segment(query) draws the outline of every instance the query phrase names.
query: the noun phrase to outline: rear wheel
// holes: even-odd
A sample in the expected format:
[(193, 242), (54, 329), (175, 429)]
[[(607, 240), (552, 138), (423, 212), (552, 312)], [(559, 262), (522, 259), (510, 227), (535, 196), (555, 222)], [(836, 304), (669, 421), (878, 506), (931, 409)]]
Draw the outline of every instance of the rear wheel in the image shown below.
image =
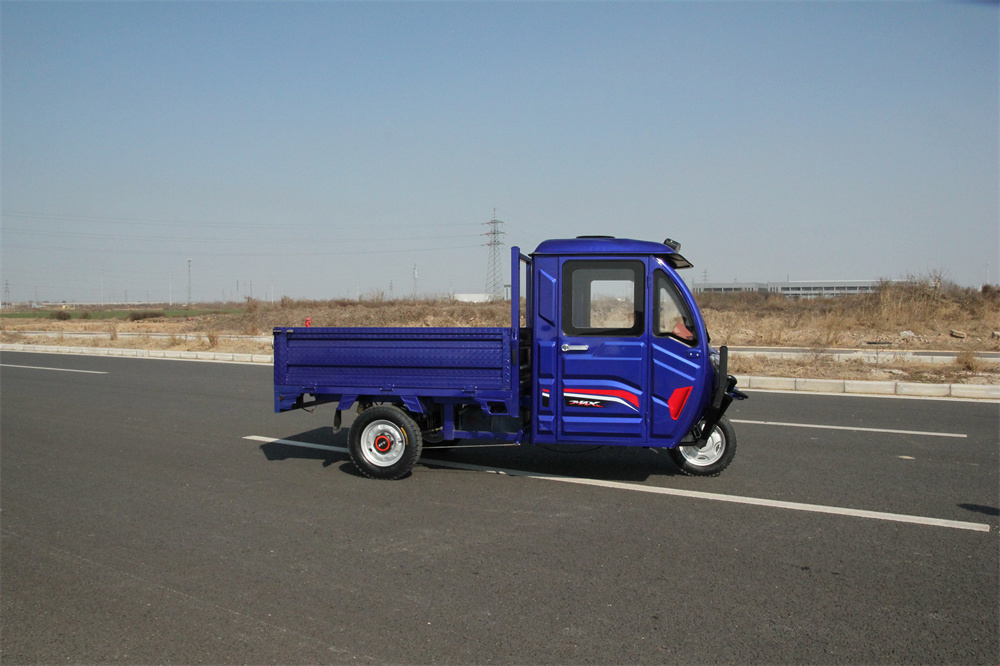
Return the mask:
[(365, 410), (354, 420), (348, 436), (350, 457), (361, 473), (373, 479), (388, 480), (398, 479), (410, 472), (421, 455), (422, 441), (419, 427), (406, 412), (394, 405), (376, 405)]
[(727, 417), (723, 415), (703, 446), (679, 446), (669, 450), (672, 459), (683, 474), (694, 476), (717, 476), (731, 463), (736, 453), (737, 441), (735, 430)]

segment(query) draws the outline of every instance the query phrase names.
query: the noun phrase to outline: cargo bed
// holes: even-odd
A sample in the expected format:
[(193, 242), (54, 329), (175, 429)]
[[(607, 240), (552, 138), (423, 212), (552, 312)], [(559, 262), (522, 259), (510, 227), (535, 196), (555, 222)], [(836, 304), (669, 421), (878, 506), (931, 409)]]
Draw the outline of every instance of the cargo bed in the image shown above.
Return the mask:
[(280, 327), (274, 329), (275, 411), (286, 411), (306, 404), (304, 398), (308, 395), (321, 402), (354, 400), (364, 398), (380, 401), (400, 401), (413, 409), (419, 397), (457, 398), (485, 404), (503, 402), (508, 413), (517, 413), (515, 397), (516, 348), (510, 328), (384, 328)]

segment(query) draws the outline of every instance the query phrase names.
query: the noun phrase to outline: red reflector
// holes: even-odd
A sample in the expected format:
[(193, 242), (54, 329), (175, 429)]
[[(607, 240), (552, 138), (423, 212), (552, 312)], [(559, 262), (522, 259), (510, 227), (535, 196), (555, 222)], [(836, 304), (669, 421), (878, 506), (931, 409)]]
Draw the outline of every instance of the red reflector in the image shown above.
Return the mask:
[(674, 390), (668, 401), (668, 405), (672, 419), (677, 420), (682, 411), (691, 392), (694, 387), (682, 387)]

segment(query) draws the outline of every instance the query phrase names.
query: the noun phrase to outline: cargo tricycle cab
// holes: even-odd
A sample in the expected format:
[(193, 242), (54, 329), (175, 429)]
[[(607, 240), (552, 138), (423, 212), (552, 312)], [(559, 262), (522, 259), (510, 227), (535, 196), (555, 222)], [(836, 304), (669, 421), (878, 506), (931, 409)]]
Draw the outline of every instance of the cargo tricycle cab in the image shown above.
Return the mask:
[(537, 443), (630, 445), (673, 448), (683, 441), (691, 455), (700, 434), (698, 430), (716, 389), (708, 332), (691, 293), (676, 271), (691, 265), (670, 245), (608, 237), (544, 241), (532, 255), (532, 277), (534, 369), (532, 440)]
[[(275, 327), (274, 332), (274, 407), (277, 413), (336, 402), (335, 430), (340, 428), (343, 411), (357, 409), (348, 437), (350, 456), (362, 474), (379, 480), (404, 477), (420, 457), (424, 445), (450, 445), (453, 440), (474, 440), (487, 443), (518, 443), (640, 446), (666, 448), (683, 473), (708, 476), (720, 473), (734, 457), (737, 436), (724, 414), (731, 401), (745, 397), (727, 374), (726, 349), (715, 352), (691, 292), (676, 273), (689, 265), (672, 241), (661, 243), (604, 237), (544, 241), (529, 257), (511, 247), (511, 327), (479, 328), (397, 328)], [(521, 286), (524, 285), (524, 319), (521, 323)]]

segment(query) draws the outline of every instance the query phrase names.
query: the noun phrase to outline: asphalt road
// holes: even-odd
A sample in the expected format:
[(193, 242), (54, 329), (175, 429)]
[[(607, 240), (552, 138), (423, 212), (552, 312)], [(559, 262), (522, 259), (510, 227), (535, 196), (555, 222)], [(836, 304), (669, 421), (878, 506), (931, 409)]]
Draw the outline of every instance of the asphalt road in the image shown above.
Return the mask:
[[(427, 453), (412, 475), (394, 483), (360, 477), (344, 452), (345, 434), (331, 434), (332, 408), (273, 415), (269, 367), (5, 352), (0, 357), (0, 657), (4, 663), (789, 663), (999, 663), (1000, 659), (1000, 459), (1000, 406), (986, 403), (755, 392), (733, 408), (740, 450), (731, 468), (714, 480), (679, 477), (665, 453), (607, 448), (570, 454), (526, 446)], [(556, 475), (552, 478), (460, 469), (461, 464)], [(747, 498), (796, 503), (795, 508), (747, 503)], [(824, 425), (850, 429), (804, 428), (774, 423)], [(660, 489), (711, 496), (659, 494)]]

